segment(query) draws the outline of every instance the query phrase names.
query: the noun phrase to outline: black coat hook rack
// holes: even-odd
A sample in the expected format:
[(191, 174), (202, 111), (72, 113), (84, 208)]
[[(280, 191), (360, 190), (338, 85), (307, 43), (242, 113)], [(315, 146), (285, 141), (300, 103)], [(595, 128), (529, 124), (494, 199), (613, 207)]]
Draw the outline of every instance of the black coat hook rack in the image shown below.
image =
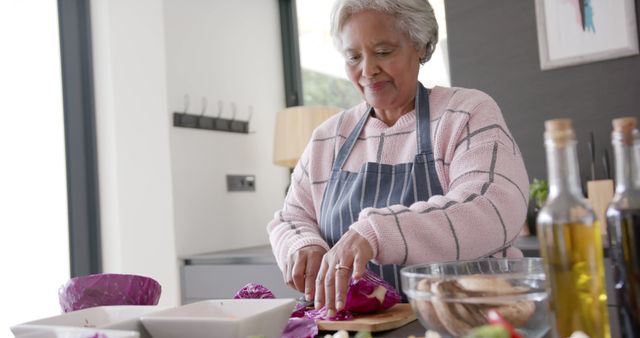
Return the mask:
[(174, 112), (173, 117), (173, 125), (179, 127), (201, 129), (223, 131), (249, 134), (249, 121), (221, 118), (185, 113)]
[(207, 99), (203, 97), (202, 100), (202, 110), (200, 114), (193, 114), (187, 113), (189, 105), (189, 95), (185, 95), (185, 107), (183, 112), (174, 112), (173, 117), (173, 125), (177, 127), (222, 131), (249, 134), (249, 122), (253, 112), (253, 108), (249, 106), (249, 118), (246, 120), (236, 120), (236, 107), (235, 103), (232, 103), (232, 118), (230, 119), (221, 117), (223, 108), (223, 102), (219, 100), (218, 105), (219, 110), (217, 117), (205, 116), (207, 105)]

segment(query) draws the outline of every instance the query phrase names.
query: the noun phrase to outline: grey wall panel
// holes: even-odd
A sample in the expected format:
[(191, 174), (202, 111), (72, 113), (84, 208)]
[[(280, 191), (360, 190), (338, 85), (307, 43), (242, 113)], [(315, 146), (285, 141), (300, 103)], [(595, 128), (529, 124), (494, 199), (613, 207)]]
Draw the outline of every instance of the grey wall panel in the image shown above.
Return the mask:
[[(605, 147), (610, 147), (611, 118), (628, 115), (640, 116), (640, 56), (635, 56), (546, 71), (541, 71), (539, 64), (534, 0), (446, 0), (446, 10), (451, 76), (452, 85), (480, 89), (491, 95), (501, 107), (505, 118), (524, 156), (530, 179), (546, 177), (546, 163), (543, 142), (544, 120), (559, 117), (572, 117), (577, 133), (582, 179), (587, 179), (589, 170), (587, 144), (590, 130), (594, 132), (597, 145), (597, 175), (603, 175), (600, 155)], [(636, 0), (637, 18), (640, 18), (640, 0)]]

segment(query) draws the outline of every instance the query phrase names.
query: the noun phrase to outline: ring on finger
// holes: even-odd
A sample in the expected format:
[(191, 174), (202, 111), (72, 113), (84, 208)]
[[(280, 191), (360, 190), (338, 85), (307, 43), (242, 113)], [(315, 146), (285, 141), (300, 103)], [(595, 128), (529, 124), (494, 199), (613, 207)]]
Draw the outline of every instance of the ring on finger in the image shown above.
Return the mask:
[(335, 270), (337, 271), (343, 269), (349, 271), (353, 270), (352, 269), (352, 268), (338, 263), (338, 264), (335, 265)]

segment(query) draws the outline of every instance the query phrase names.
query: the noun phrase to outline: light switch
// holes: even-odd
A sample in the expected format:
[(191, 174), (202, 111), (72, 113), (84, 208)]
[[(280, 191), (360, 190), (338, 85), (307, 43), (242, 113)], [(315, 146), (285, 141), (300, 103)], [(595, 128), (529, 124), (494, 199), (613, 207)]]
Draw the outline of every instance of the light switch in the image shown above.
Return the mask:
[(227, 183), (227, 191), (231, 192), (236, 191), (255, 191), (255, 175), (226, 175)]

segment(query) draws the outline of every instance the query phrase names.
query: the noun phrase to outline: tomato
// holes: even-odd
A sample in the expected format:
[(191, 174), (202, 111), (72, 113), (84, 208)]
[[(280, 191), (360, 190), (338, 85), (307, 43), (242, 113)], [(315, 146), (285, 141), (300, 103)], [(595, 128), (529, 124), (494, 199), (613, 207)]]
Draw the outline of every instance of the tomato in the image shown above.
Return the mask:
[(488, 311), (487, 316), (488, 322), (493, 325), (500, 325), (504, 327), (510, 333), (511, 337), (512, 338), (523, 338), (522, 336), (515, 331), (511, 324), (506, 321), (499, 313), (499, 312), (494, 309), (492, 309)]

